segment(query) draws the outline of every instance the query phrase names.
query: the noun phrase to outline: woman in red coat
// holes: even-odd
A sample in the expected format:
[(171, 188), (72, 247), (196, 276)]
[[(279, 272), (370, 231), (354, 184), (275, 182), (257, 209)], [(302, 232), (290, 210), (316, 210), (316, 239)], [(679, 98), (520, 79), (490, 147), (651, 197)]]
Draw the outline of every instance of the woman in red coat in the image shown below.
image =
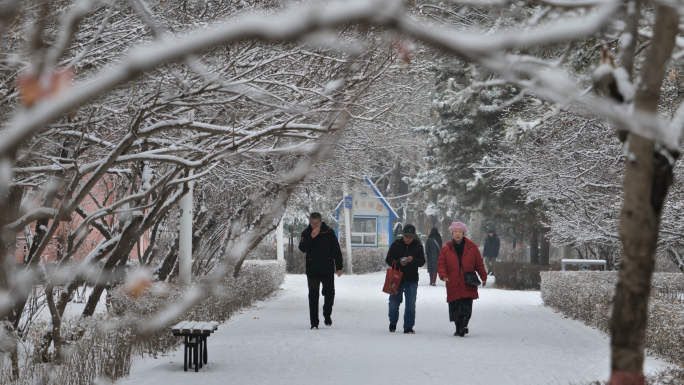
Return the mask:
[(438, 270), (439, 278), (446, 283), (450, 320), (454, 322), (457, 330), (454, 334), (463, 337), (468, 333), (468, 322), (471, 316), (473, 299), (478, 299), (478, 290), (476, 286), (469, 286), (465, 284), (464, 273), (476, 271), (484, 287), (486, 285), (487, 273), (481, 255), (476, 244), (466, 238), (467, 228), (463, 222), (453, 222), (449, 229), (452, 234), (452, 240), (448, 242), (441, 248), (438, 260)]

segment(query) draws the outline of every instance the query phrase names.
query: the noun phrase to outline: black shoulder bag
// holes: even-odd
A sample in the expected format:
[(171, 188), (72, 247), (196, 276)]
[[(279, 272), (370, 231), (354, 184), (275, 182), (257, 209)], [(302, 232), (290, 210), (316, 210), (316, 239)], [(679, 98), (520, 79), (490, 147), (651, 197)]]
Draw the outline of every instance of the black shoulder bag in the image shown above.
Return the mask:
[(476, 272), (465, 272), (461, 261), (461, 258), (457, 256), (459, 261), (459, 265), (461, 269), (464, 273), (464, 280), (466, 285), (469, 286), (478, 287), (481, 283), (481, 282), (478, 277)]

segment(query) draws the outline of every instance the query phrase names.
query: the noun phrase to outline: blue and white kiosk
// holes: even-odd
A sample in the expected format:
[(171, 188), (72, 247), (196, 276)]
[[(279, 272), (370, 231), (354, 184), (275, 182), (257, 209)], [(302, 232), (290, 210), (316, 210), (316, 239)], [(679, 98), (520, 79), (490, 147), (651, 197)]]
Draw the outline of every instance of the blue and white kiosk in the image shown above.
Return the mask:
[[(351, 195), (352, 199), (350, 213), (352, 218), (351, 239), (351, 243), (352, 247), (361, 247), (372, 248), (389, 247), (392, 241), (393, 225), (399, 218), (397, 214), (370, 179), (364, 175), (364, 181), (359, 183), (354, 188)], [(335, 209), (335, 218), (339, 222), (341, 213), (344, 209), (344, 200), (342, 200)]]

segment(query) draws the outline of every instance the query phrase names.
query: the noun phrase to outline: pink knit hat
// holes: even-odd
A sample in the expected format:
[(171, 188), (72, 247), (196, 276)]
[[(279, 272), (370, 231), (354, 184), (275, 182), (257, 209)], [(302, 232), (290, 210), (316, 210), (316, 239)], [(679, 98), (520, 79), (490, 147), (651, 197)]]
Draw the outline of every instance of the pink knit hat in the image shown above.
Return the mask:
[(450, 225), (449, 230), (452, 234), (455, 229), (461, 229), (465, 235), (467, 232), (467, 225), (461, 222), (454, 222)]

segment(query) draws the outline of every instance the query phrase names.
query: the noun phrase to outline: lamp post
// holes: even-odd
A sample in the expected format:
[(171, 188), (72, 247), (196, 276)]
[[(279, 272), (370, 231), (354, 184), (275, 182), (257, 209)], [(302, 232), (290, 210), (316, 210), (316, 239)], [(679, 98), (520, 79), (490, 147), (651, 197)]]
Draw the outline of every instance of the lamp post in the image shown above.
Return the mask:
[(344, 205), (345, 227), (345, 240), (347, 259), (346, 264), (349, 274), (352, 274), (353, 271), (352, 266), (352, 257), (351, 234), (351, 230), (352, 224), (350, 214), (350, 206), (347, 201), (348, 193), (348, 187), (346, 183), (343, 186), (343, 193), (345, 202)]
[(284, 260), (284, 239), (283, 218), (282, 216), (276, 230), (276, 236), (277, 256), (277, 260), (280, 260), (278, 261)]
[[(189, 190), (187, 194), (181, 198), (180, 205), (180, 218), (179, 241), (179, 282), (184, 285), (190, 284), (192, 275), (191, 271), (192, 267), (192, 236), (193, 228), (192, 224), (193, 220), (193, 182), (188, 182)], [(190, 176), (192, 176), (192, 171), (190, 171)]]

